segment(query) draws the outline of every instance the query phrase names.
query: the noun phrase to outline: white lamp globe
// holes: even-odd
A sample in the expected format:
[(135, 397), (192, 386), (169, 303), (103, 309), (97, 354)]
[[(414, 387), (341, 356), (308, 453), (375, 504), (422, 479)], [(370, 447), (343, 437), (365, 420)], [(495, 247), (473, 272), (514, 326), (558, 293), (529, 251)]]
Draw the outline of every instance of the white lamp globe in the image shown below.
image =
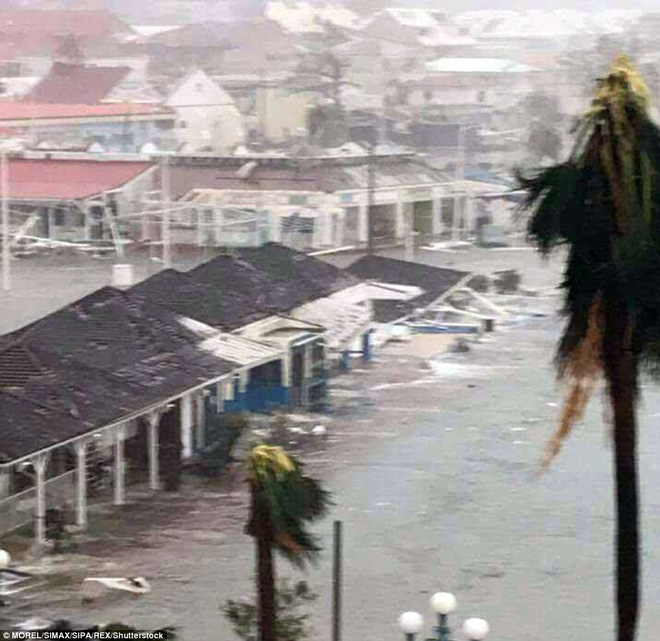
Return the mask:
[(489, 632), (489, 624), (484, 619), (476, 618), (470, 618), (465, 621), (462, 629), (465, 636), (471, 641), (481, 641), (486, 638)]
[(437, 592), (430, 598), (430, 608), (436, 613), (442, 615), (447, 615), (455, 611), (457, 607), (457, 599), (453, 594), (446, 592)]
[(11, 558), (10, 554), (6, 551), (2, 549), (0, 549), (0, 570), (2, 570), (8, 568), (11, 562)]
[(418, 634), (423, 628), (424, 623), (423, 618), (419, 613), (410, 611), (402, 614), (399, 618), (399, 625), (401, 630), (407, 635)]

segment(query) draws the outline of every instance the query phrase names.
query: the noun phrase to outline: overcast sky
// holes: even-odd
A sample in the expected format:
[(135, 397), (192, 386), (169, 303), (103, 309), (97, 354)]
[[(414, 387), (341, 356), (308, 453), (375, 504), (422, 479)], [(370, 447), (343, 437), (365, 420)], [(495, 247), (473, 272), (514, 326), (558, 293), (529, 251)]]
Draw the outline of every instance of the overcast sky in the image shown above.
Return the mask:
[(622, 9), (645, 10), (654, 9), (660, 12), (660, 3), (656, 0), (633, 0), (626, 2), (618, 0), (522, 0), (497, 2), (493, 0), (400, 0), (391, 4), (393, 5), (436, 8), (451, 11), (460, 11), (476, 9), (542, 9), (546, 10), (559, 9), (573, 9), (591, 11), (597, 11), (607, 9)]

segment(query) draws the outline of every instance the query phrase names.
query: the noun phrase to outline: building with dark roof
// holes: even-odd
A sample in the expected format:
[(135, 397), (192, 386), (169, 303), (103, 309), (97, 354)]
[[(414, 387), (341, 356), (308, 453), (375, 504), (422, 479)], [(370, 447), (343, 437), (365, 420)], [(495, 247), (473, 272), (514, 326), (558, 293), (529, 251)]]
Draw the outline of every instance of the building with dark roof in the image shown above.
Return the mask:
[[(0, 417), (5, 417), (0, 432), (0, 517), (12, 502), (11, 496), (20, 489), (20, 462), (29, 462), (36, 472), (37, 540), (44, 541), (45, 482), (60, 482), (64, 471), (57, 462), (77, 457), (78, 488), (75, 498), (78, 524), (86, 523), (86, 453), (107, 451), (114, 460), (114, 495), (116, 504), (124, 503), (126, 456), (139, 451), (144, 441), (151, 488), (159, 488), (161, 462), (166, 476), (206, 443), (206, 419), (220, 409), (211, 410), (211, 399), (218, 399), (217, 389), (222, 385), (232, 386), (234, 373), (241, 376), (246, 363), (229, 358), (223, 344), (204, 346), (205, 338), (189, 327), (177, 315), (136, 296), (106, 287), (0, 340)], [(279, 355), (266, 350), (264, 358), (249, 365), (279, 361)], [(3, 528), (23, 523), (0, 519)]]
[(374, 321), (382, 323), (388, 323), (408, 317), (417, 311), (429, 308), (439, 304), (455, 289), (466, 284), (471, 277), (471, 273), (457, 270), (437, 267), (374, 255), (370, 255), (358, 259), (346, 269), (349, 273), (361, 279), (385, 284), (400, 285), (418, 288), (424, 292), (407, 300), (374, 300)]
[(358, 280), (336, 267), (300, 252), (276, 243), (268, 243), (262, 247), (235, 250), (232, 254), (221, 255), (187, 273), (166, 270), (134, 286), (131, 291), (155, 303), (223, 330), (234, 331), (251, 323), (273, 315), (286, 314), (305, 303), (325, 297), (357, 284)]

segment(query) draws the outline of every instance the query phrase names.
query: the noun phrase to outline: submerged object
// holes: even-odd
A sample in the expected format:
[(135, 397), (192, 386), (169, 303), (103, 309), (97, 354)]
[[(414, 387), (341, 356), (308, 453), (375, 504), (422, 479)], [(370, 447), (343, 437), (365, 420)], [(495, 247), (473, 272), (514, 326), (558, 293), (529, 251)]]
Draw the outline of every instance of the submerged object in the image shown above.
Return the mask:
[(148, 593), (152, 589), (144, 577), (122, 578), (113, 578), (91, 577), (84, 580), (82, 588), (84, 600), (94, 600), (112, 594), (117, 594), (124, 593), (136, 595), (143, 595)]

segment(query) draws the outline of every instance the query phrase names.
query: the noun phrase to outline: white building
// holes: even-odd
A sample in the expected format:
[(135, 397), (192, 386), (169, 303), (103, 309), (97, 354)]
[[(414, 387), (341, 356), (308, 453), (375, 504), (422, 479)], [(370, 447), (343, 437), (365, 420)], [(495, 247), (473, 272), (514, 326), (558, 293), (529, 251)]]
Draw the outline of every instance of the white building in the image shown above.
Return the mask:
[(242, 116), (232, 97), (215, 81), (202, 70), (197, 70), (188, 74), (172, 91), (165, 103), (176, 112), (176, 137), (185, 152), (209, 151), (230, 152), (245, 141), (245, 127)]

